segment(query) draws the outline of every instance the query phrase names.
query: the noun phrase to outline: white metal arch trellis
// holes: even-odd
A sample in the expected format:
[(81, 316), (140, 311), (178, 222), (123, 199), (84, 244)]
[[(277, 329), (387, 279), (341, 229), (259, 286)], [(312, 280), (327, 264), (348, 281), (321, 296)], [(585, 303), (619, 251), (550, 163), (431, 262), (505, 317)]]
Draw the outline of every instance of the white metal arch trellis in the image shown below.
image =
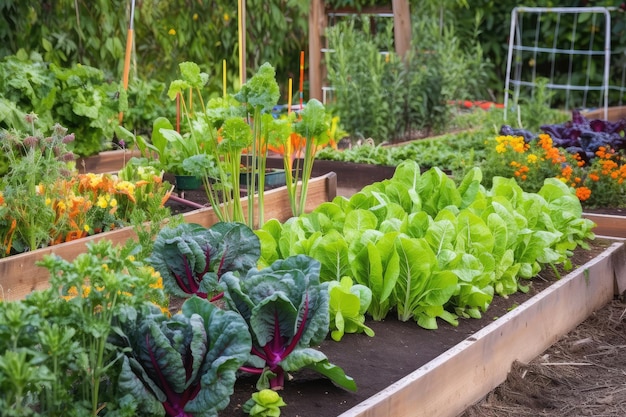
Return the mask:
[[(582, 91), (584, 95), (583, 103), (585, 103), (588, 92), (595, 90), (601, 92), (602, 101), (599, 105), (604, 108), (605, 119), (607, 114), (610, 85), (609, 79), (611, 60), (611, 17), (610, 12), (616, 8), (596, 7), (554, 7), (550, 8), (540, 7), (517, 7), (512, 10), (508, 50), (504, 98), (505, 120), (508, 112), (509, 102), (509, 96), (512, 89), (514, 103), (518, 102), (521, 87), (535, 88), (537, 81), (537, 69), (533, 66), (530, 80), (523, 80), (521, 76), (523, 65), (521, 57), (523, 53), (531, 53), (535, 60), (539, 54), (550, 54), (551, 65), (547, 88), (554, 89), (566, 90), (568, 101), (570, 91)], [(557, 41), (561, 14), (577, 14), (592, 13), (594, 18), (598, 15), (604, 16), (604, 35), (603, 50), (593, 49), (594, 32), (590, 34), (590, 44), (588, 50), (574, 49), (577, 28), (576, 19), (573, 25), (570, 48), (557, 48)], [(599, 56), (605, 58), (601, 85), (589, 85), (589, 69), (588, 67), (585, 85), (572, 84), (572, 58), (578, 55), (586, 57), (589, 66), (593, 56)], [(541, 14), (556, 13), (557, 15), (553, 44), (548, 46), (540, 44), (540, 36)], [(566, 83), (558, 83), (554, 82), (555, 74), (555, 58), (556, 54), (569, 54), (568, 78)], [(531, 44), (525, 44), (520, 21), (521, 16), (532, 13), (537, 14), (537, 23), (534, 29), (534, 38)], [(512, 77), (512, 70), (515, 53), (515, 70)]]

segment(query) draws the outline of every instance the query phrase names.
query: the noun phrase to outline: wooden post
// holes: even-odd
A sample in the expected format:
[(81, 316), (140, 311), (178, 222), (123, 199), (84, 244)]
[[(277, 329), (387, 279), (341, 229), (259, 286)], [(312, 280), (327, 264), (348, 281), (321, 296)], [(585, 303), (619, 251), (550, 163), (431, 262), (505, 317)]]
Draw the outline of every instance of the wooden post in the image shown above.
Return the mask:
[(325, 76), (325, 67), (323, 63), (322, 48), (322, 39), (325, 34), (327, 19), (325, 9), (325, 4), (324, 0), (311, 0), (310, 5), (309, 20), (309, 97), (322, 101), (322, 83)]
[(411, 25), (410, 12), (408, 0), (392, 0), (392, 4), (394, 17), (394, 36), (396, 52), (398, 55), (403, 57), (410, 47), (411, 37)]
[[(326, 70), (321, 49), (327, 46), (322, 43), (324, 37), (326, 28), (328, 24), (327, 13), (324, 0), (310, 0), (309, 23), (309, 96), (321, 101), (323, 96), (322, 89), (322, 85), (326, 75)], [(394, 41), (397, 55), (403, 56), (410, 49), (411, 35), (411, 20), (409, 4), (409, 0), (392, 0), (392, 10), (394, 17)], [(384, 13), (390, 13), (389, 6), (373, 6), (365, 8), (358, 13), (355, 9), (346, 7), (335, 11), (342, 12), (347, 12), (351, 10), (355, 13), (371, 14)]]

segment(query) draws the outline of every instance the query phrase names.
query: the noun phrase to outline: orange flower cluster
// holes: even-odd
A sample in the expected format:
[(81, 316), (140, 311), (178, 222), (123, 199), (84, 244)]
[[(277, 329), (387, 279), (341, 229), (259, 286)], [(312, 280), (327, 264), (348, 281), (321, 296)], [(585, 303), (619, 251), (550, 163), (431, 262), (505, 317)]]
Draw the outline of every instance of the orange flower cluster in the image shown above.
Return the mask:
[(566, 157), (562, 154), (558, 148), (553, 147), (553, 142), (550, 136), (546, 134), (540, 134), (538, 139), (538, 143), (541, 148), (545, 151), (545, 159), (550, 161), (555, 165), (567, 162), (566, 161)]
[(626, 178), (626, 165), (621, 163), (620, 156), (616, 154), (614, 150), (601, 146), (596, 152), (596, 156), (600, 159), (598, 163), (600, 165), (599, 173), (595, 172), (591, 173), (599, 180), (599, 176), (602, 175), (609, 177), (621, 185)]
[(622, 200), (626, 198), (625, 191), (622, 185), (626, 177), (626, 164), (622, 163), (622, 158), (614, 150), (607, 147), (600, 147), (596, 153), (596, 157), (589, 166), (578, 154), (572, 155), (562, 151), (553, 145), (552, 138), (546, 134), (540, 134), (535, 142), (526, 143), (523, 137), (500, 136), (496, 138), (495, 155), (499, 159), (504, 157), (507, 165), (512, 171), (495, 173), (498, 175), (510, 175), (525, 183), (530, 189), (541, 186), (546, 177), (556, 177), (573, 188), (576, 195), (580, 201), (586, 201), (593, 205), (605, 205), (618, 198)]
[[(49, 233), (50, 237), (49, 246), (74, 240), (120, 226), (128, 223), (133, 210), (150, 210), (154, 205), (153, 200), (159, 201), (162, 208), (172, 192), (168, 185), (163, 183), (160, 176), (153, 175), (147, 180), (130, 181), (122, 180), (117, 175), (88, 173), (75, 175), (69, 179), (60, 179), (53, 184), (46, 187), (42, 184), (36, 186), (36, 194), (42, 199), (42, 203), (54, 211), (54, 223), (50, 225)], [(9, 255), (14, 244), (14, 235), (19, 219), (11, 215), (10, 202), (5, 201), (4, 195), (0, 191), (0, 222), (9, 226), (0, 228), (5, 255)]]
[(528, 166), (522, 164), (516, 161), (513, 161), (509, 164), (513, 167), (517, 169), (514, 171), (514, 175), (519, 178), (523, 181), (527, 180), (527, 174), (530, 170)]

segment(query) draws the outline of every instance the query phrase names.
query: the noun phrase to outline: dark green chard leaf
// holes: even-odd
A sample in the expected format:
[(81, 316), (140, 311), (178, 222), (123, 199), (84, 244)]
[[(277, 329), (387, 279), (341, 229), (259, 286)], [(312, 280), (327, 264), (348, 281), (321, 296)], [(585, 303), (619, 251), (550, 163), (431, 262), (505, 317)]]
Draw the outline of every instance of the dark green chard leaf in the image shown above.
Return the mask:
[(163, 415), (179, 417), (195, 416), (216, 417), (219, 411), (226, 407), (234, 390), (237, 370), (245, 361), (250, 353), (251, 340), (246, 324), (237, 313), (221, 310), (212, 304), (194, 296), (183, 304), (182, 312), (169, 319), (155, 307), (147, 305), (135, 315), (127, 315), (121, 325), (122, 332), (116, 339), (116, 344), (125, 349), (119, 383), (120, 392), (131, 394), (135, 399), (142, 414), (151, 415)]
[[(209, 228), (196, 224), (184, 223), (174, 228), (167, 227), (161, 230), (157, 236), (152, 253), (147, 261), (162, 275), (164, 286), (171, 294), (181, 297), (189, 297), (195, 294), (205, 299), (209, 294), (217, 293), (218, 280), (228, 270), (242, 275), (255, 266), (260, 254), (260, 245), (258, 237), (246, 226), (240, 223), (220, 222)], [(221, 295), (212, 294), (217, 298)]]
[(224, 297), (228, 308), (238, 312), (246, 321), (252, 335), (252, 354), (261, 360), (251, 360), (250, 366), (243, 367), (242, 370), (260, 375), (259, 388), (281, 388), (284, 384), (285, 373), (307, 367), (323, 373), (345, 389), (356, 390), (355, 382), (339, 368), (331, 364), (323, 353), (311, 347), (318, 345), (327, 335), (329, 327), (328, 283), (319, 283), (320, 263), (305, 255), (298, 255), (274, 262), (270, 267), (261, 270), (251, 269), (245, 277), (239, 277), (230, 272), (223, 275), (220, 284), (224, 291)]

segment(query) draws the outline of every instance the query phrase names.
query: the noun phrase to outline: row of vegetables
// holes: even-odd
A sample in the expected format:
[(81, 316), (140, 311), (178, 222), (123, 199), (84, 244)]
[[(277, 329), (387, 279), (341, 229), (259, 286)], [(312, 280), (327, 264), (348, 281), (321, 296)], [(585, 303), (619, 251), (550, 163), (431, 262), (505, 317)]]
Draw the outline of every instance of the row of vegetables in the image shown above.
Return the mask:
[[(422, 173), (417, 163), (408, 160), (397, 167), (393, 178), (368, 186), (350, 198), (338, 197), (284, 223), (272, 219), (255, 231), (240, 223), (220, 222), (208, 228), (186, 223), (173, 224), (159, 231), (149, 258), (135, 259), (142, 250), (131, 240), (121, 249), (105, 241), (93, 245), (73, 262), (50, 256), (41, 264), (51, 271), (51, 289), (34, 293), (21, 302), (0, 302), (0, 387), (5, 394), (0, 403), (31, 415), (72, 415), (69, 410), (91, 409), (93, 415), (215, 415), (227, 406), (239, 373), (259, 374), (258, 391), (245, 408), (252, 415), (275, 415), (284, 404), (274, 391), (287, 384), (286, 375), (304, 368), (315, 370), (345, 389), (354, 390), (357, 384), (315, 347), (330, 334), (338, 342), (346, 332), (361, 332), (375, 336), (366, 324), (366, 315), (377, 321), (395, 313), (400, 320), (415, 320), (421, 327), (435, 329), (440, 318), (456, 326), (460, 317), (480, 317), (495, 296), (526, 290), (528, 281), (545, 265), (566, 264), (573, 250), (593, 238), (592, 222), (583, 218), (580, 203), (565, 183), (549, 178), (538, 193), (525, 193), (512, 179), (494, 178), (491, 190), (481, 185), (482, 173), (477, 167), (458, 185), (437, 167)], [(167, 307), (170, 296), (187, 298), (179, 311), (171, 317)], [(86, 379), (90, 389), (76, 389)]]

